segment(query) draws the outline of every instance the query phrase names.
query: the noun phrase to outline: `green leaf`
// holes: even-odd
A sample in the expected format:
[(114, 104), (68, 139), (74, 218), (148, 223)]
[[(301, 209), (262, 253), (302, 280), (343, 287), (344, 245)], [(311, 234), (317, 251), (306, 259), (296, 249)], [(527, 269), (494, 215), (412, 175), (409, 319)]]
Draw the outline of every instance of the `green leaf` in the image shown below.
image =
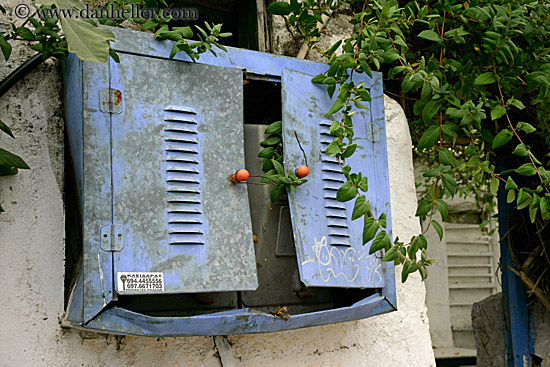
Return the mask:
[(270, 159), (265, 159), (262, 166), (262, 171), (266, 172), (272, 169), (273, 169), (273, 165)]
[(423, 177), (438, 177), (441, 172), (441, 170), (439, 169), (432, 169), (430, 170), (429, 170), (424, 173), (423, 172)]
[(165, 39), (171, 40), (177, 42), (182, 40), (182, 36), (181, 33), (175, 31), (171, 31), (165, 30), (167, 31), (157, 32), (156, 37), (156, 38)]
[(382, 213), (379, 218), (378, 221), (379, 226), (383, 228), (386, 228), (386, 223), (387, 225), (386, 218), (387, 218), (386, 213)]
[(271, 194), (271, 202), (273, 203), (277, 202), (282, 194), (285, 190), (285, 185), (281, 184), (275, 184), (273, 187)]
[(109, 50), (109, 55), (113, 60), (114, 61), (118, 64), (120, 63), (120, 59), (117, 53), (111, 48)]
[(337, 98), (335, 102), (327, 114), (329, 116), (337, 112), (342, 109), (345, 105), (345, 100), (340, 98)]
[(541, 215), (544, 220), (546, 220), (550, 219), (550, 198), (546, 196), (545, 196), (540, 199), (540, 204), (539, 206), (541, 211)]
[(337, 196), (336, 199), (341, 202), (345, 202), (351, 200), (357, 195), (358, 191), (356, 187), (349, 181), (347, 181), (341, 186), (337, 192)]
[(327, 78), (324, 74), (318, 74), (312, 78), (312, 83), (319, 84), (324, 84), (324, 83)]
[(187, 26), (185, 27), (173, 27), (173, 30), (179, 33), (180, 33), (183, 38), (189, 38), (189, 39), (193, 37), (193, 32), (191, 28), (192, 27)]
[(509, 192), (508, 190), (507, 199), (507, 203), (511, 203), (514, 202), (515, 198), (515, 192), (514, 190), (510, 190)]
[(290, 3), (291, 10), (293, 13), (297, 13), (301, 10), (301, 6), (298, 0), (291, 0)]
[(22, 158), (1, 148), (0, 149), (0, 165), (17, 168), (25, 169), (29, 169), (30, 167), (26, 164)]
[(337, 155), (335, 154), (339, 154), (341, 151), (337, 140), (333, 140), (327, 147), (325, 153), (329, 156), (331, 157)]
[(7, 62), (10, 57), (12, 49), (12, 47), (8, 41), (6, 39), (3, 34), (0, 33), (0, 49), (1, 49), (5, 59)]
[(359, 100), (355, 100), (355, 99), (353, 100), (355, 107), (356, 107), (360, 109), (368, 109), (370, 108), (360, 103)]
[(260, 145), (265, 147), (270, 146), (274, 146), (278, 145), (281, 141), (281, 137), (278, 135), (272, 135), (265, 140), (260, 143)]
[(453, 153), (449, 150), (445, 149), (441, 149), (440, 151), (439, 149), (439, 159), (442, 164), (450, 166), (454, 166), (455, 164), (456, 159)]
[(267, 9), (269, 12), (275, 15), (289, 15), (291, 11), (290, 4), (282, 1), (278, 1), (271, 4)]
[(448, 204), (444, 201), (441, 199), (437, 199), (435, 203), (436, 207), (441, 214), (443, 222), (444, 221), (445, 221), (448, 215)]
[(402, 270), (402, 283), (405, 283), (406, 279), (407, 280), (409, 273), (409, 266), (410, 262), (409, 261), (405, 261), (407, 262), (404, 262)]
[(388, 250), (382, 259), (382, 261), (388, 262), (386, 261), (392, 261), (398, 258), (399, 258), (398, 247), (399, 246), (393, 246)]
[(142, 24), (141, 29), (141, 31), (153, 30), (154, 29), (160, 24), (156, 22), (152, 19), (148, 19)]
[(173, 59), (178, 52), (180, 51), (177, 44), (172, 48), (170, 55), (169, 56), (170, 59)]
[(533, 223), (534, 222), (536, 218), (536, 214), (538, 209), (540, 205), (540, 198), (539, 196), (535, 194), (533, 197), (533, 199), (529, 206), (529, 212), (531, 223)]
[(368, 178), (366, 177), (362, 177), (358, 185), (359, 187), (363, 192), (367, 192), (368, 190)]
[(15, 138), (10, 128), (5, 124), (1, 121), (0, 122), (0, 131), (2, 131), (4, 132), (13, 138)]
[[(534, 163), (539, 165), (542, 163), (532, 154), (533, 153), (529, 151), (528, 154), (530, 156)], [(543, 176), (543, 172), (546, 172), (544, 168), (545, 167), (539, 167), (539, 171)], [(550, 176), (546, 178), (545, 178), (550, 180)], [(544, 179), (544, 175), (543, 177)]]
[[(265, 178), (266, 177), (270, 177), (278, 175), (278, 172), (273, 168), (269, 170), (264, 173)], [(271, 161), (270, 160), (266, 160), (269, 161), (271, 164)]]
[(513, 135), (513, 134), (510, 130), (506, 129), (505, 130), (501, 130), (495, 137), (493, 140), (492, 145), (492, 149), (495, 149), (502, 146), (506, 144), (512, 139)]
[(517, 108), (521, 110), (525, 109), (525, 105), (519, 100), (515, 99), (512, 99), (511, 104)]
[(494, 73), (492, 72), (487, 72), (478, 76), (474, 81), (474, 85), (487, 85), (496, 82), (496, 78)]
[[(363, 246), (374, 238), (379, 228), (376, 222), (373, 217), (365, 216), (363, 231)], [(383, 247), (373, 249), (372, 245), (369, 252), (371, 254), (376, 251), (377, 251)]]
[(530, 194), (526, 192), (524, 188), (521, 188), (518, 193), (517, 199), (517, 203), (518, 209), (522, 209), (526, 207), (530, 204), (532, 198)]
[(491, 113), (491, 118), (492, 120), (496, 120), (501, 117), (506, 113), (506, 109), (501, 105), (498, 105), (491, 109), (490, 115)]
[(500, 180), (496, 177), (494, 175), (491, 179), (490, 184), (490, 191), (492, 195), (496, 195), (497, 194)]
[(327, 85), (327, 92), (330, 98), (332, 98), (336, 88), (336, 85)]
[(422, 234), (420, 234), (419, 237), (421, 241), (419, 248), (422, 249), (427, 249), (427, 245), (428, 243), (426, 237)]
[(440, 241), (442, 240), (443, 236), (443, 232), (444, 232), (442, 227), (440, 223), (434, 220), (431, 221), (433, 222), (431, 222), (439, 237)]
[(531, 176), (535, 175), (537, 171), (536, 172), (535, 166), (531, 163), (527, 163), (525, 164), (524, 164), (515, 170), (516, 173), (526, 176)]
[(200, 27), (197, 25), (195, 25), (196, 29), (198, 29), (200, 32), (204, 37), (205, 38), (209, 37), (208, 36), (206, 32)]
[(266, 134), (270, 135), (271, 134), (282, 134), (282, 121), (277, 121), (272, 123), (266, 128), (265, 133)]
[(273, 147), (268, 147), (261, 150), (258, 155), (259, 158), (266, 158), (271, 159), (273, 156), (275, 151)]
[(114, 34), (108, 29), (98, 27), (78, 19), (73, 19), (61, 18), (61, 26), (66, 37), (68, 45), (69, 52), (76, 54), (78, 58), (84, 61), (94, 61), (102, 64), (106, 62), (109, 56), (109, 50), (110, 48), (109, 41), (116, 41)]
[(423, 282), (428, 276), (428, 273), (426, 267), (422, 266), (423, 267), (419, 267), (418, 270), (421, 275), (421, 278)]
[(333, 56), (332, 55), (340, 46), (342, 42), (342, 40), (339, 40), (333, 45), (331, 47), (327, 52), (329, 56)]
[(520, 156), (528, 156), (529, 154), (529, 150), (526, 145), (522, 143), (522, 144), (517, 145), (514, 151), (513, 150), (513, 154)]
[(335, 136), (341, 138), (343, 138), (343, 128), (338, 121), (334, 121), (331, 126), (330, 129), (330, 135)]
[(282, 165), (282, 164), (277, 161), (273, 159), (272, 158), (272, 163), (275, 169), (279, 174), (284, 176), (284, 169)]
[(432, 125), (428, 127), (428, 128), (424, 133), (419, 141), (417, 145), (417, 149), (421, 149), (426, 148), (432, 145), (439, 139), (440, 135), (440, 127), (435, 125)]
[(431, 100), (423, 107), (422, 114), (422, 118), (427, 122), (431, 121), (434, 117), (439, 111), (441, 107), (441, 101), (439, 100)]
[(419, 217), (425, 216), (426, 214), (430, 212), (432, 208), (432, 204), (429, 200), (423, 199), (418, 204), (417, 210), (415, 215)]
[(364, 195), (359, 195), (361, 196), (358, 196), (355, 202), (354, 207), (352, 214), (352, 220), (353, 220), (357, 219), (370, 212), (370, 202), (367, 201)]
[(440, 42), (441, 40), (440, 36), (434, 31), (432, 30), (424, 30), (417, 35), (417, 37), (423, 38), (431, 41)]
[(352, 144), (347, 146), (343, 154), (342, 155), (343, 158), (348, 158), (352, 156), (355, 151), (357, 147), (357, 144)]
[(3, 176), (10, 176), (14, 175), (18, 173), (18, 169), (16, 168), (11, 167), (2, 165), (0, 165), (0, 177)]
[(531, 124), (523, 122), (519, 122), (517, 125), (517, 129), (522, 131), (528, 134), (532, 133), (532, 132), (536, 131), (536, 128), (531, 125)]
[(452, 198), (456, 194), (457, 184), (454, 178), (448, 174), (443, 174), (442, 177), (442, 181), (445, 188), (449, 193)]
[[(385, 231), (380, 231), (376, 236), (376, 237), (372, 243), (370, 248), (369, 250), (369, 254), (373, 254), (373, 253), (382, 249), (388, 249), (391, 245), (391, 241), (389, 237)], [(375, 224), (376, 229), (378, 228), (377, 224), (376, 226)]]
[(509, 176), (505, 185), (505, 190), (513, 190), (518, 188), (518, 187), (514, 181), (511, 176)]

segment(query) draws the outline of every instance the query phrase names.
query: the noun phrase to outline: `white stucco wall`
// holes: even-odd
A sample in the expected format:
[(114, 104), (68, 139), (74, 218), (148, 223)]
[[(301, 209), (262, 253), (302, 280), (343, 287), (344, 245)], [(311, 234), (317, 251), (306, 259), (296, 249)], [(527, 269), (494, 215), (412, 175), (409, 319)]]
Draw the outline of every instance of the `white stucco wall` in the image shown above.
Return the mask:
[[(63, 113), (61, 84), (55, 63), (49, 61), (35, 70), (8, 92), (0, 101), (0, 119), (11, 126), (17, 139), (0, 136), (0, 146), (23, 156), (32, 169), (11, 177), (0, 177), (0, 202), (7, 212), (0, 214), (0, 277), (2, 281), (0, 303), (0, 366), (221, 366), (212, 337), (153, 338), (108, 336), (60, 328), (59, 321), (63, 313), (64, 271), (64, 220), (62, 171)], [(404, 285), (397, 281), (399, 311), (359, 321), (272, 334), (231, 336), (232, 352), (237, 366), (435, 366), (431, 345), (426, 314), (424, 285), (416, 274)], [(419, 231), (420, 225), (414, 216), (416, 204), (410, 137), (406, 120), (400, 106), (391, 99), (385, 98), (394, 237), (407, 238)], [(25, 48), (16, 44), (10, 65), (0, 61), (0, 78), (4, 78), (11, 70), (30, 56)], [(18, 4), (17, 0), (9, 0), (8, 5)], [(401, 279), (398, 268), (396, 278)]]

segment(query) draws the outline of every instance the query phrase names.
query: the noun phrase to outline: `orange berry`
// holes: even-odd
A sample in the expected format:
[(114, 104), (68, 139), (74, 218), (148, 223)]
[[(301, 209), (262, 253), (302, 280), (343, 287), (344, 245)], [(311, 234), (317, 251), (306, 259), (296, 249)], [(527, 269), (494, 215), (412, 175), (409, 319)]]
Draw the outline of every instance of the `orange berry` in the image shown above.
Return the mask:
[(245, 169), (239, 169), (235, 174), (235, 180), (238, 182), (240, 182), (248, 180), (250, 176), (248, 171)]
[(295, 172), (297, 177), (302, 178), (308, 176), (309, 172), (309, 168), (306, 166), (300, 166)]

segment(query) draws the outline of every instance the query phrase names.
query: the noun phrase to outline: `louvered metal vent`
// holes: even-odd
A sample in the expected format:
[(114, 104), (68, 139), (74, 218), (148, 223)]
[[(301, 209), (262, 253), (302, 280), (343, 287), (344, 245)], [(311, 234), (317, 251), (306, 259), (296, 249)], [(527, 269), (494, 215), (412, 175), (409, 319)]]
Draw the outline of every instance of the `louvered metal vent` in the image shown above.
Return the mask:
[(164, 109), (165, 113), (164, 118), (164, 165), (167, 193), (167, 210), (169, 241), (169, 245), (205, 245), (203, 215), (201, 200), (201, 178), (199, 152), (199, 136), (198, 132), (199, 116), (193, 109), (182, 106), (169, 106)]
[(341, 168), (335, 158), (329, 156), (325, 153), (327, 146), (335, 139), (330, 134), (331, 121), (324, 120), (320, 122), (320, 141), (322, 145), (322, 152), (321, 156), (324, 205), (326, 214), (329, 239), (329, 244), (339, 246), (350, 246), (349, 239), (349, 233), (346, 209), (345, 204), (336, 199), (338, 189), (340, 188), (345, 181)]

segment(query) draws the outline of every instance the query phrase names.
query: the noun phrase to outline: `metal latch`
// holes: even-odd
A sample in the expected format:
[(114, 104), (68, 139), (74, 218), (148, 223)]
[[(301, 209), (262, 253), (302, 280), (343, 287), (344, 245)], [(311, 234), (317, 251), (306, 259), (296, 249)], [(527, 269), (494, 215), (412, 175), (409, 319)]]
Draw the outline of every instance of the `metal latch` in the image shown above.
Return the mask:
[(122, 114), (122, 105), (123, 99), (122, 93), (120, 90), (108, 88), (104, 88), (100, 90), (100, 105), (99, 107), (101, 112), (111, 113), (116, 114)]
[(113, 225), (105, 225), (100, 227), (101, 244), (101, 248), (106, 251), (119, 252), (124, 248), (124, 229), (122, 225)]

